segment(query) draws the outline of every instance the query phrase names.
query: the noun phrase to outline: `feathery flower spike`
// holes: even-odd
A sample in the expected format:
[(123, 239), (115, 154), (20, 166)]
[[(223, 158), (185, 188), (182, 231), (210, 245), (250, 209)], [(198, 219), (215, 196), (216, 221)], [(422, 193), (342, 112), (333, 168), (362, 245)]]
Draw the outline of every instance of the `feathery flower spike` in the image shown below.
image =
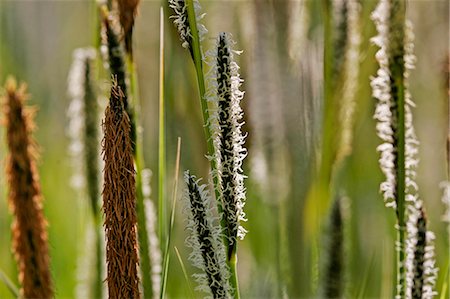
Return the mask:
[(130, 134), (130, 120), (123, 106), (123, 94), (116, 80), (113, 80), (109, 105), (106, 109), (103, 125), (104, 134), (103, 145), (103, 158), (105, 163), (104, 172), (103, 201), (103, 209), (105, 216), (105, 221), (104, 225), (107, 243), (106, 248), (108, 289), (110, 298), (140, 298), (139, 288), (138, 267), (137, 219), (136, 212), (135, 179), (135, 173)]
[(8, 201), (14, 217), (12, 229), (13, 241), (13, 249), (19, 268), (19, 280), (22, 286), (21, 291), (21, 297), (28, 298), (53, 298), (53, 285), (50, 270), (50, 260), (48, 250), (48, 239), (46, 230), (47, 224), (43, 214), (43, 197), (41, 191), (36, 163), (37, 155), (37, 147), (32, 135), (34, 128), (33, 118), (35, 110), (24, 106), (25, 102), (28, 97), (24, 83), (18, 89), (16, 82), (13, 78), (8, 78), (5, 87), (6, 92), (3, 101), (6, 124), (6, 134), (9, 153), (6, 164), (6, 171), (9, 188)]
[(228, 255), (236, 244), (238, 238), (243, 240), (246, 230), (240, 225), (242, 221), (247, 221), (243, 209), (246, 199), (242, 163), (248, 152), (244, 147), (245, 137), (241, 132), (243, 112), (239, 105), (245, 93), (239, 90), (243, 80), (238, 73), (239, 67), (234, 59), (234, 55), (240, 53), (232, 49), (234, 43), (229, 34), (221, 33), (218, 38), (216, 48), (213, 52), (208, 53), (212, 60), (212, 68), (209, 75), (210, 89), (206, 95), (216, 108), (216, 111), (212, 117), (212, 122), (214, 126), (214, 139), (216, 160), (218, 161), (218, 172), (214, 174), (219, 177), (220, 193), (219, 203), (223, 206), (222, 221), (226, 222), (225, 234), (230, 245)]
[[(423, 232), (423, 228), (417, 227), (423, 214), (423, 204), (418, 194), (418, 186), (415, 181), (418, 162), (418, 142), (413, 125), (412, 107), (415, 107), (409, 89), (409, 80), (410, 72), (414, 67), (416, 59), (414, 55), (414, 36), (411, 23), (405, 19), (405, 2), (398, 0), (380, 0), (376, 10), (371, 14), (379, 34), (371, 40), (380, 48), (375, 55), (380, 67), (375, 78), (372, 78), (371, 84), (373, 91), (373, 95), (378, 101), (374, 117), (377, 121), (377, 135), (385, 142), (378, 147), (381, 154), (380, 163), (381, 168), (387, 179), (380, 186), (387, 206), (395, 208), (398, 221), (399, 237), (397, 246), (398, 254), (398, 273), (397, 298), (414, 298), (415, 276), (423, 276), (418, 271), (420, 262), (415, 262), (421, 249), (417, 247), (423, 245), (423, 235), (433, 237), (432, 232)], [(433, 280), (437, 274), (432, 255), (428, 254), (430, 259), (428, 272), (433, 273), (433, 278), (428, 278), (427, 291), (428, 296), (432, 296)], [(407, 217), (409, 222), (404, 224)], [(407, 235), (405, 240), (405, 230)]]
[[(71, 99), (72, 99), (67, 113), (69, 120), (68, 134), (71, 140), (69, 151), (73, 161), (73, 166), (75, 173), (72, 179), (72, 186), (78, 191), (83, 192), (87, 189), (91, 204), (92, 210), (95, 216), (98, 214), (99, 181), (98, 174), (99, 163), (98, 152), (99, 143), (98, 136), (98, 129), (99, 124), (98, 109), (95, 87), (92, 76), (92, 62), (96, 57), (95, 49), (91, 48), (81, 48), (75, 50), (73, 54), (73, 61), (68, 79), (68, 93)], [(84, 160), (84, 164), (79, 162)]]
[(205, 185), (199, 185), (199, 181), (186, 170), (184, 177), (187, 185), (187, 191), (185, 195), (187, 204), (186, 209), (188, 212), (188, 217), (187, 230), (191, 233), (186, 242), (187, 246), (193, 249), (189, 259), (195, 267), (200, 269), (205, 273), (197, 274), (193, 274), (199, 285), (197, 289), (211, 294), (213, 298), (228, 298), (230, 290), (227, 280), (229, 276), (227, 267), (225, 261), (225, 251), (220, 240), (219, 228), (213, 226), (214, 220), (211, 211), (211, 200)]
[(407, 273), (406, 277), (407, 287), (405, 297), (409, 299), (416, 298), (431, 299), (437, 294), (434, 288), (436, 283), (438, 270), (435, 266), (434, 234), (427, 230), (427, 219), (423, 208), (420, 202), (415, 206), (409, 206), (409, 216), (407, 226), (408, 238), (406, 244), (406, 249), (407, 253), (406, 264)]
[[(175, 13), (170, 17), (177, 28), (182, 43), (182, 47), (189, 50), (192, 58), (194, 58), (192, 46), (192, 36), (188, 18), (187, 9), (185, 0), (168, 0), (169, 6)], [(203, 40), (207, 32), (206, 27), (202, 24), (200, 22), (206, 14), (201, 14), (201, 8), (200, 4), (198, 0), (193, 0), (196, 17), (197, 23), (197, 28), (199, 35), (200, 42)]]

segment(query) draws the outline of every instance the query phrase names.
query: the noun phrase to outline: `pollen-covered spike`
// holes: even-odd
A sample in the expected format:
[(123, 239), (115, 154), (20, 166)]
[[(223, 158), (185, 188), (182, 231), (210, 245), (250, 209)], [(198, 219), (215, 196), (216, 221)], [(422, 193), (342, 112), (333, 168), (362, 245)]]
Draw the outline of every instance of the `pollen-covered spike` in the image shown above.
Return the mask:
[(191, 175), (187, 170), (184, 176), (187, 186), (186, 198), (188, 215), (188, 219), (187, 228), (191, 235), (186, 240), (187, 246), (192, 248), (192, 252), (189, 259), (195, 267), (200, 269), (205, 273), (199, 274), (193, 274), (199, 284), (197, 289), (206, 292), (210, 292), (213, 298), (228, 298), (230, 295), (230, 289), (228, 283), (229, 272), (225, 260), (225, 251), (220, 240), (219, 228), (214, 225), (214, 219), (211, 212), (211, 200), (206, 190), (206, 185), (200, 186), (198, 181), (195, 176)]
[[(189, 49), (192, 59), (194, 59), (192, 41), (192, 35), (188, 17), (187, 9), (187, 5), (185, 0), (169, 0), (169, 7), (173, 10), (174, 14), (170, 17), (177, 28), (183, 48)], [(202, 24), (200, 22), (203, 18), (205, 14), (201, 14), (201, 8), (200, 4), (198, 0), (193, 0), (196, 18), (197, 24), (197, 28), (199, 36), (200, 41), (202, 41), (207, 32), (206, 27)]]
[(427, 230), (427, 218), (420, 201), (414, 206), (410, 206), (407, 227), (408, 238), (406, 244), (406, 269), (407, 273), (406, 278), (407, 287), (405, 296), (408, 298), (432, 298), (437, 294), (434, 289), (436, 282), (438, 269), (435, 267), (434, 238), (434, 234)]
[(135, 173), (130, 134), (130, 122), (127, 114), (123, 107), (122, 101), (123, 93), (115, 80), (112, 85), (109, 105), (106, 109), (105, 118), (103, 122), (104, 137), (103, 142), (103, 158), (105, 163), (104, 170), (103, 201), (104, 221), (106, 240), (107, 276), (108, 290), (110, 298), (140, 298), (139, 288), (138, 265), (139, 261), (138, 256), (137, 229), (135, 182)]
[(241, 226), (241, 222), (246, 220), (243, 208), (245, 204), (245, 191), (242, 164), (247, 152), (244, 147), (245, 137), (241, 131), (243, 112), (240, 106), (244, 93), (239, 89), (243, 81), (238, 73), (239, 67), (234, 59), (234, 55), (240, 53), (232, 49), (234, 43), (229, 35), (225, 33), (220, 33), (214, 52), (210, 52), (212, 69), (209, 75), (210, 87), (208, 94), (209, 100), (215, 105), (216, 110), (211, 121), (214, 125), (214, 135), (215, 153), (219, 171), (214, 175), (218, 176), (220, 187), (220, 195), (219, 202), (223, 208), (222, 218), (226, 225), (224, 233), (230, 245), (228, 255), (235, 245), (238, 238), (242, 239), (247, 231)]
[(42, 204), (43, 200), (36, 163), (37, 157), (37, 147), (32, 135), (34, 127), (33, 118), (34, 110), (24, 106), (27, 98), (25, 83), (18, 87), (14, 78), (8, 78), (5, 87), (6, 94), (2, 100), (4, 107), (7, 143), (9, 151), (6, 164), (6, 172), (9, 188), (8, 199), (10, 208), (14, 216), (12, 228), (13, 244), (13, 251), (18, 264), (19, 272), (19, 281), (22, 287), (20, 291), (22, 298), (53, 298), (53, 285), (51, 277), (47, 230), (47, 223), (44, 217)]

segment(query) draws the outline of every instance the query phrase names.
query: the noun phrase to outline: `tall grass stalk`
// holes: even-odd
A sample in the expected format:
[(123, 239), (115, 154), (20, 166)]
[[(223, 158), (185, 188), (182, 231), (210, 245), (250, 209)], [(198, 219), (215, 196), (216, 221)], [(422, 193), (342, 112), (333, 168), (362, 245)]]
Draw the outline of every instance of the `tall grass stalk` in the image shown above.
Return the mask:
[(372, 40), (380, 47), (376, 56), (380, 66), (376, 78), (372, 80), (373, 96), (379, 100), (375, 114), (375, 118), (379, 120), (377, 127), (378, 135), (386, 142), (377, 148), (381, 152), (380, 165), (387, 178), (386, 182), (381, 184), (380, 188), (383, 192), (387, 206), (394, 207), (396, 211), (398, 231), (397, 242), (397, 296), (401, 298), (405, 295), (406, 288), (405, 281), (406, 281), (404, 264), (405, 260), (405, 232), (406, 228), (405, 219), (405, 99), (404, 75), (405, 71), (404, 55), (405, 23), (405, 12), (406, 6), (404, 0), (380, 0), (378, 5), (372, 16), (375, 22), (379, 35)]
[[(214, 158), (214, 142), (212, 136), (212, 127), (211, 127), (209, 110), (206, 95), (206, 89), (203, 65), (203, 54), (200, 43), (202, 37), (199, 30), (201, 30), (202, 35), (205, 33), (206, 29), (198, 24), (199, 19), (195, 5), (197, 0), (185, 0), (185, 7), (187, 15), (190, 37), (191, 37), (189, 46), (191, 51), (196, 72), (199, 91), (199, 95), (203, 120), (204, 133), (207, 145), (207, 154), (210, 158), (211, 170), (214, 174), (217, 170), (217, 162)], [(220, 197), (218, 177), (213, 177), (213, 181), (216, 198)], [(218, 202), (217, 204), (219, 213), (223, 213), (222, 203)], [(226, 224), (221, 220), (221, 228), (225, 229)], [(227, 243), (226, 247), (228, 247)]]
[[(412, 25), (406, 19), (406, 4), (404, 0), (380, 0), (378, 6), (372, 14), (378, 33), (372, 40), (379, 48), (376, 56), (379, 66), (376, 77), (372, 78), (371, 84), (374, 98), (378, 100), (374, 117), (377, 121), (377, 133), (383, 142), (377, 149), (381, 155), (379, 160), (381, 169), (386, 177), (386, 181), (381, 184), (380, 188), (387, 206), (395, 209), (397, 220), (397, 291), (396, 298), (410, 298), (415, 296), (413, 289), (416, 276), (423, 277), (422, 273), (418, 273), (418, 268), (413, 265), (415, 260), (419, 236), (418, 221), (423, 213), (423, 204), (418, 194), (418, 186), (415, 180), (418, 161), (418, 141), (413, 127), (412, 110), (414, 106), (408, 87), (408, 79), (416, 59), (413, 52), (414, 47)], [(427, 294), (433, 294), (434, 281), (437, 274), (433, 261), (429, 262), (426, 271), (430, 273), (429, 284)], [(432, 232), (426, 232), (430, 237)], [(431, 254), (430, 259), (435, 260)]]
[[(151, 264), (149, 250), (150, 246), (148, 238), (144, 201), (142, 172), (145, 168), (145, 164), (143, 156), (142, 131), (139, 115), (140, 110), (138, 85), (136, 67), (132, 55), (125, 56), (124, 51), (117, 34), (117, 30), (113, 26), (113, 22), (109, 19), (112, 18), (104, 5), (101, 10), (105, 32), (105, 43), (104, 47), (108, 58), (111, 75), (117, 76), (118, 83), (124, 95), (124, 107), (130, 119), (131, 128), (130, 135), (132, 142), (134, 161), (136, 168), (136, 188), (138, 231), (140, 258), (140, 267), (142, 275), (142, 283), (144, 296), (149, 298), (153, 297), (153, 288), (151, 278)], [(159, 242), (164, 242), (161, 238)], [(133, 100), (133, 103), (129, 100)]]
[[(237, 258), (236, 255), (237, 245), (236, 238), (244, 234), (244, 231), (239, 228), (239, 218), (244, 219), (242, 209), (245, 196), (245, 191), (241, 182), (235, 185), (236, 189), (232, 193), (237, 190), (242, 191), (234, 194), (236, 196), (224, 196), (224, 190), (229, 191), (232, 186), (227, 186), (228, 182), (231, 178), (228, 173), (223, 182), (220, 181), (223, 168), (219, 169), (218, 153), (222, 150), (226, 151), (226, 148), (216, 147), (214, 143), (215, 138), (213, 133), (214, 119), (210, 117), (208, 105), (208, 97), (210, 97), (206, 88), (203, 66), (203, 53), (201, 47), (201, 40), (206, 30), (203, 26), (198, 24), (198, 20), (204, 16), (198, 13), (198, 2), (193, 0), (188, 0), (184, 1), (169, 1), (170, 7), (175, 10), (174, 22), (177, 26), (181, 37), (183, 47), (189, 49), (195, 66), (204, 125), (204, 129), (207, 145), (207, 154), (211, 164), (211, 169), (218, 212), (221, 218), (220, 223), (222, 230), (222, 239), (227, 252), (227, 263), (231, 273), (230, 280), (231, 287), (234, 291), (234, 298), (240, 298), (239, 292), (236, 267)], [(237, 154), (235, 162), (226, 161), (230, 167), (234, 162), (238, 169), (234, 169), (232, 173), (236, 176), (237, 180), (242, 180), (243, 176), (239, 170), (246, 151), (242, 148), (243, 138), (240, 134), (240, 124), (233, 123), (238, 129), (238, 134), (234, 136), (239, 139), (228, 145), (233, 147), (233, 154)], [(228, 74), (230, 81), (237, 85), (237, 92), (239, 92), (240, 80), (238, 76), (231, 79), (232, 74)], [(233, 122), (237, 122), (242, 117), (240, 113), (231, 112), (234, 118)], [(239, 101), (242, 96), (235, 93), (232, 97), (240, 97), (236, 104), (229, 104), (241, 111), (238, 105)], [(216, 83), (220, 89), (221, 80), (218, 76)], [(220, 131), (219, 135), (224, 133), (220, 127), (216, 128)], [(233, 61), (235, 70), (239, 69)], [(223, 92), (223, 90), (217, 90), (217, 92)], [(218, 98), (224, 95), (218, 94)], [(230, 218), (235, 218), (231, 222)], [(222, 143), (217, 146), (223, 146)]]
[(175, 167), (175, 175), (173, 191), (171, 212), (170, 215), (170, 221), (166, 244), (164, 251), (162, 279), (161, 288), (161, 299), (164, 298), (166, 288), (167, 284), (168, 270), (170, 259), (170, 250), (171, 242), (173, 231), (173, 227), (175, 219), (176, 204), (177, 198), (178, 183), (179, 171), (181, 155), (181, 139), (182, 138), (178, 137), (177, 144), (177, 151)]
[(43, 213), (43, 197), (39, 180), (39, 175), (37, 167), (37, 146), (32, 135), (35, 126), (33, 122), (35, 110), (25, 106), (28, 95), (26, 91), (26, 84), (21, 84), (18, 88), (15, 79), (9, 77), (5, 85), (5, 95), (2, 99), (3, 110), (5, 114), (6, 136), (9, 153), (6, 164), (6, 174), (9, 187), (8, 200), (14, 219), (12, 227), (13, 245), (13, 251), (18, 264), (19, 272), (19, 281), (21, 285), (20, 296), (27, 298), (52, 298), (54, 293), (50, 269), (50, 263), (47, 230), (47, 222)]

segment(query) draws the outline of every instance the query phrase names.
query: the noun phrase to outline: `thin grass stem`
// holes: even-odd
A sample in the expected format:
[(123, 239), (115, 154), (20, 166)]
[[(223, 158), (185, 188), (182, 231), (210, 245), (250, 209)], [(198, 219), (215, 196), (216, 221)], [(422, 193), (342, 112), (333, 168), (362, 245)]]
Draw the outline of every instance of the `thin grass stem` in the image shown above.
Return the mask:
[(161, 294), (161, 299), (164, 298), (166, 288), (167, 284), (168, 269), (170, 258), (170, 251), (171, 239), (173, 228), (175, 217), (176, 204), (178, 185), (179, 170), (181, 153), (181, 139), (182, 138), (178, 137), (177, 146), (177, 151), (175, 171), (175, 178), (173, 191), (172, 206), (170, 217), (170, 222), (168, 234), (167, 239), (166, 246), (164, 250), (163, 267), (162, 279)]
[(165, 155), (165, 132), (164, 99), (164, 14), (162, 6), (160, 9), (160, 43), (159, 76), (159, 131), (158, 154), (158, 209), (159, 231), (159, 236), (162, 248), (164, 245), (163, 241), (167, 233), (166, 231), (166, 226), (164, 222), (166, 218), (165, 187), (166, 158)]
[(187, 284), (189, 292), (191, 298), (195, 298), (194, 292), (190, 283), (189, 277), (187, 273), (186, 268), (183, 261), (178, 249), (177, 248), (175, 245), (174, 248), (178, 260), (182, 269), (183, 274)]
[(20, 295), (19, 290), (15, 284), (12, 281), (4, 272), (5, 271), (0, 270), (0, 281), (2, 281), (10, 292), (15, 298), (20, 298)]

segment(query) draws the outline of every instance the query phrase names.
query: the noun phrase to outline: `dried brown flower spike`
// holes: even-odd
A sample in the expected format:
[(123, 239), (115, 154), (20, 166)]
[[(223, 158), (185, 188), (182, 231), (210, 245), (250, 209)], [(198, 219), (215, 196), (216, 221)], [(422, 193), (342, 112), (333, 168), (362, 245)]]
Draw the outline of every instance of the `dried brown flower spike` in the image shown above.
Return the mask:
[(135, 174), (130, 134), (130, 120), (123, 106), (123, 94), (115, 79), (113, 80), (109, 105), (106, 109), (105, 118), (103, 122), (104, 137), (103, 142), (104, 175), (103, 198), (103, 209), (105, 216), (105, 229), (107, 242), (106, 246), (107, 268), (107, 278), (109, 298), (139, 298), (138, 257), (136, 203), (135, 198)]
[(5, 88), (6, 93), (3, 99), (7, 139), (7, 144), (10, 152), (6, 164), (6, 171), (9, 188), (8, 201), (15, 218), (12, 226), (13, 248), (19, 269), (19, 280), (22, 286), (21, 296), (27, 298), (53, 298), (53, 290), (49, 265), (48, 243), (46, 229), (47, 223), (42, 212), (42, 197), (36, 163), (37, 155), (36, 144), (32, 136), (34, 125), (33, 120), (34, 110), (23, 106), (28, 96), (26, 92), (26, 87), (23, 83), (18, 89), (16, 82), (13, 78), (9, 78), (6, 83)]
[(119, 14), (120, 21), (123, 31), (126, 51), (132, 56), (132, 36), (134, 25), (135, 19), (137, 12), (137, 8), (139, 4), (139, 0), (118, 0)]

